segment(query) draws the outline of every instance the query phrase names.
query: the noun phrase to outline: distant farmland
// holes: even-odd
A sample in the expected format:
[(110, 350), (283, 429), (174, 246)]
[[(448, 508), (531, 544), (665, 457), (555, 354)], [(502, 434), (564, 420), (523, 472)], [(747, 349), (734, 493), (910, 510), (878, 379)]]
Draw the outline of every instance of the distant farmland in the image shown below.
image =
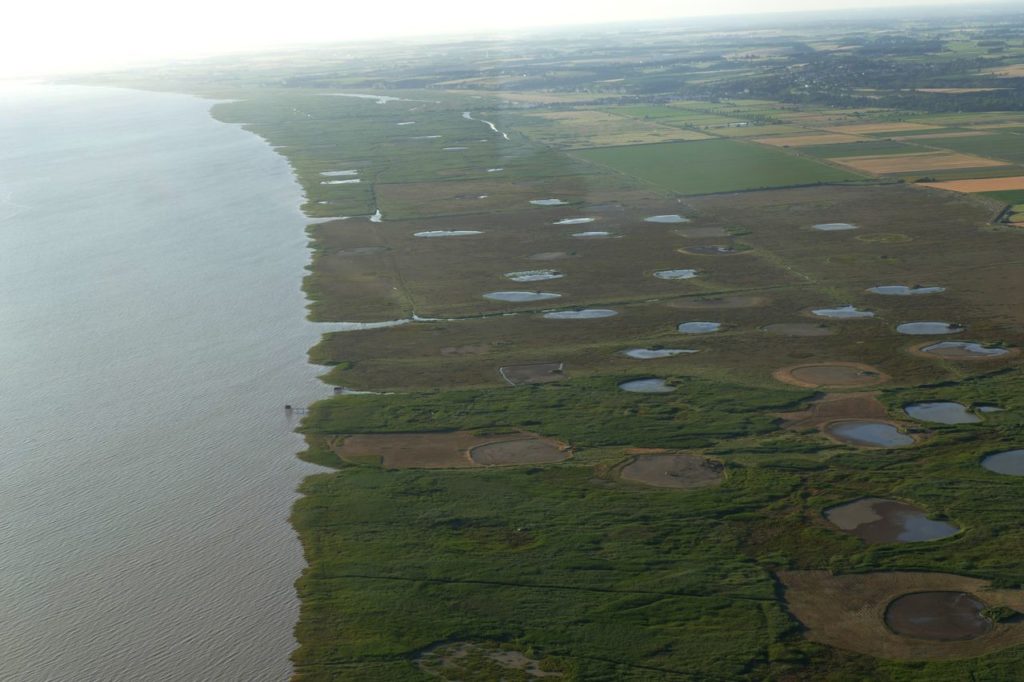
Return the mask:
[(858, 175), (791, 155), (773, 148), (730, 140), (711, 140), (705, 141), (641, 145), (576, 151), (574, 155), (682, 194), (692, 195), (764, 188), (812, 184), (820, 182), (844, 182), (864, 178)]

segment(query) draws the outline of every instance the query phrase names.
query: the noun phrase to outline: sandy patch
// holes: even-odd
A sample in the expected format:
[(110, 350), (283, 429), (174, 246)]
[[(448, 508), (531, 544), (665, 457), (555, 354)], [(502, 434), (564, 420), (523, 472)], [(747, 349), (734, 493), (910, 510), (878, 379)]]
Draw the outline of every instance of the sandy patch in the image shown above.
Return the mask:
[[(426, 650), (415, 659), (416, 666), (426, 674), (446, 680), (477, 679), (482, 674), (496, 680), (531, 679), (563, 679), (563, 674), (556, 672), (542, 670), (541, 661), (531, 658), (519, 651), (502, 648), (495, 644), (482, 644), (462, 641), (442, 644)], [(487, 670), (481, 671), (481, 665), (486, 666)]]
[(964, 592), (973, 595), (990, 607), (1007, 606), (1016, 610), (1024, 610), (1024, 591), (991, 589), (987, 581), (949, 574), (917, 572), (883, 572), (855, 575), (833, 575), (826, 571), (786, 571), (776, 574), (785, 589), (784, 599), (789, 610), (806, 628), (805, 635), (811, 641), (879, 658), (899, 660), (943, 660), (972, 658), (1024, 643), (1024, 622), (995, 623), (990, 631), (974, 639), (963, 641), (933, 641), (898, 635), (886, 626), (885, 615), (890, 603), (905, 594), (932, 591)]
[(871, 134), (891, 132), (912, 131), (934, 129), (938, 129), (944, 127), (939, 125), (904, 122), (881, 122), (877, 123), (856, 124), (822, 128), (825, 130), (836, 133), (842, 133), (855, 135), (860, 134)]
[(998, 178), (984, 178), (948, 181), (929, 183), (915, 183), (915, 185), (963, 193), (975, 193), (1024, 189), (1024, 175)]
[(949, 152), (926, 152), (913, 154), (845, 157), (835, 158), (831, 161), (859, 170), (876, 174), (885, 174), (906, 172), (966, 168), (979, 168), (1010, 165), (1005, 162), (968, 154)]

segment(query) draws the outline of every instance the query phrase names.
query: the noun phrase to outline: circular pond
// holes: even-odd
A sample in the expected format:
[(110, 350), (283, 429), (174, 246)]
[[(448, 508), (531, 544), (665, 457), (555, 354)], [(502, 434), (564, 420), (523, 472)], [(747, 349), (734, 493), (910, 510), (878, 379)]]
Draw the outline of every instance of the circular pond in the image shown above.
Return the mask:
[(496, 292), (491, 292), (483, 295), (484, 298), (491, 300), (507, 302), (529, 302), (556, 299), (561, 297), (561, 294), (545, 292), (511, 291), (500, 291)]
[(689, 222), (689, 219), (677, 214), (666, 214), (664, 215), (657, 215), (644, 218), (645, 222), (655, 223), (674, 224)]
[(585, 217), (580, 217), (576, 218), (568, 218), (559, 220), (554, 222), (553, 225), (567, 225), (584, 224), (594, 222), (595, 218)]
[(622, 469), (620, 475), (624, 479), (656, 487), (688, 489), (717, 485), (723, 478), (723, 468), (720, 463), (694, 455), (677, 455), (656, 454), (652, 455), (638, 455)]
[(607, 231), (586, 231), (572, 234), (573, 237), (578, 238), (607, 238), (612, 236), (612, 233)]
[(907, 335), (943, 335), (960, 333), (964, 331), (965, 327), (959, 324), (933, 321), (927, 321), (923, 322), (913, 322), (900, 324), (895, 328), (899, 333)]
[(835, 361), (831, 362), (811, 363), (776, 370), (773, 374), (774, 378), (785, 383), (809, 388), (828, 387), (842, 388), (870, 386), (888, 381), (889, 377), (878, 369), (865, 364)]
[(580, 310), (554, 311), (543, 314), (544, 319), (572, 320), (605, 318), (617, 315), (617, 311), (609, 309), (582, 309)]
[(982, 460), (981, 465), (986, 469), (995, 473), (1014, 476), (1024, 476), (1024, 449), (1017, 449), (994, 454), (987, 456)]
[(543, 281), (557, 279), (564, 277), (564, 274), (555, 270), (531, 270), (529, 271), (524, 271), (505, 273), (503, 277), (516, 282), (526, 282)]
[(658, 271), (654, 273), (654, 277), (666, 280), (675, 280), (690, 279), (697, 276), (697, 271), (693, 269), (674, 269), (672, 270), (668, 270)]
[(997, 347), (987, 347), (974, 342), (945, 341), (922, 347), (919, 352), (930, 354), (943, 359), (956, 360), (979, 359), (986, 359), (1000, 357), (1009, 354), (1009, 350)]
[(936, 540), (952, 536), (959, 532), (959, 528), (947, 522), (929, 519), (923, 510), (901, 502), (879, 498), (863, 498), (849, 503), (833, 507), (825, 511), (825, 517), (832, 524), (841, 530), (856, 536), (868, 543), (903, 543)]
[(941, 592), (937, 591), (907, 594), (897, 598), (890, 603), (885, 612), (885, 623), (896, 634), (922, 639), (938, 641), (955, 641), (972, 639), (985, 634), (991, 629), (992, 624), (982, 613), (986, 605), (973, 596), (963, 592)]
[(553, 198), (544, 199), (530, 200), (529, 204), (540, 206), (553, 206), (566, 205), (568, 202), (558, 199)]
[(722, 325), (718, 322), (699, 321), (681, 323), (677, 326), (677, 330), (681, 333), (688, 334), (704, 334), (719, 331)]
[(874, 312), (859, 309), (852, 305), (846, 305), (833, 308), (826, 308), (812, 309), (811, 312), (816, 316), (834, 319), (858, 319), (871, 318), (875, 316)]
[(904, 411), (911, 417), (918, 420), (946, 424), (967, 424), (980, 422), (981, 418), (971, 412), (962, 404), (955, 402), (924, 402), (905, 405)]
[(736, 249), (731, 247), (718, 245), (706, 245), (702, 246), (689, 247), (678, 250), (681, 252), (698, 255), (728, 255), (737, 253)]
[(939, 293), (946, 291), (945, 287), (935, 286), (918, 286), (910, 287), (902, 285), (881, 285), (867, 289), (868, 292), (882, 295), (895, 296), (901, 296), (924, 295)]
[(623, 354), (631, 358), (644, 360), (671, 357), (682, 354), (690, 354), (698, 352), (697, 350), (687, 349), (657, 349), (635, 348), (623, 351)]
[(897, 427), (885, 422), (861, 420), (843, 420), (830, 423), (825, 428), (825, 432), (836, 439), (853, 445), (865, 447), (896, 448), (911, 445), (915, 442), (912, 437), (900, 431)]
[(624, 391), (636, 393), (669, 393), (674, 392), (677, 388), (668, 385), (664, 379), (656, 378), (647, 378), (628, 381), (619, 384), (619, 388)]
[(853, 230), (858, 229), (858, 226), (848, 223), (836, 222), (838, 223), (828, 223), (816, 224), (811, 227), (816, 230), (828, 232)]
[(433, 230), (429, 231), (423, 231), (414, 233), (414, 237), (425, 238), (453, 237), (479, 235), (483, 233), (482, 231), (472, 230)]

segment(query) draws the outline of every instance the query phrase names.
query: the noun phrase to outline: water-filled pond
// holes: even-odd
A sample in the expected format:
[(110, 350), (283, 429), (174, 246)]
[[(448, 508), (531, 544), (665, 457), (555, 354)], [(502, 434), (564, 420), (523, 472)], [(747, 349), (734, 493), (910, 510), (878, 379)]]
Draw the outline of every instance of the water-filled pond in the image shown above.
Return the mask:
[(543, 281), (557, 279), (564, 277), (564, 274), (555, 270), (531, 270), (529, 271), (522, 271), (505, 273), (504, 277), (516, 282), (526, 282)]
[(911, 445), (915, 442), (912, 437), (902, 432), (896, 427), (888, 423), (862, 420), (847, 420), (834, 422), (826, 426), (825, 431), (836, 439), (856, 445), (871, 447), (894, 448)]
[(678, 324), (677, 331), (687, 334), (703, 334), (715, 332), (720, 330), (722, 324), (718, 322), (704, 321), (694, 321)]
[(828, 223), (816, 224), (811, 227), (816, 230), (829, 232), (838, 231), (845, 231), (858, 229), (858, 226), (848, 223), (836, 222), (838, 223)]
[(554, 206), (565, 205), (569, 203), (561, 199), (551, 198), (546, 199), (542, 199), (530, 200), (529, 204), (540, 206)]
[(628, 381), (619, 384), (619, 388), (624, 391), (639, 393), (669, 393), (673, 392), (677, 389), (669, 385), (664, 379), (656, 378), (647, 378)]
[(622, 352), (627, 356), (634, 359), (656, 359), (660, 358), (671, 357), (682, 354), (690, 354), (698, 352), (697, 350), (687, 349), (657, 349), (635, 348)]
[(867, 291), (876, 294), (894, 296), (901, 296), (924, 295), (939, 293), (946, 291), (945, 287), (937, 286), (918, 286), (910, 287), (903, 285), (881, 285), (869, 288)]
[(421, 238), (434, 238), (447, 237), (470, 236), (482, 234), (484, 233), (482, 231), (472, 230), (432, 230), (428, 231), (415, 232), (413, 236)]
[(907, 335), (943, 335), (960, 333), (964, 331), (966, 327), (953, 323), (933, 321), (924, 321), (922, 322), (913, 322), (900, 324), (895, 328), (899, 333)]
[(584, 224), (594, 222), (595, 218), (585, 217), (578, 217), (574, 218), (567, 218), (558, 220), (553, 223), (555, 225), (567, 225)]
[(812, 314), (820, 317), (824, 317), (832, 319), (862, 319), (875, 317), (875, 313), (871, 311), (859, 309), (852, 305), (845, 305), (832, 308), (826, 308), (812, 309)]
[(1007, 349), (996, 347), (987, 347), (975, 342), (944, 341), (921, 348), (921, 352), (948, 359), (963, 359), (997, 357), (1003, 356), (1009, 353)]
[(1024, 449), (1018, 449), (1014, 450), (1006, 451), (987, 456), (982, 460), (981, 465), (986, 469), (995, 473), (1016, 476), (1024, 476)]
[(863, 498), (849, 503), (833, 507), (825, 511), (826, 519), (841, 530), (854, 535), (869, 543), (902, 543), (928, 541), (949, 537), (959, 532), (959, 527), (944, 521), (929, 519), (925, 512), (913, 506), (897, 501), (879, 498)]
[(576, 238), (608, 238), (612, 236), (612, 233), (605, 231), (587, 231), (583, 232), (575, 233), (572, 236)]
[(609, 317), (617, 315), (617, 311), (609, 309), (589, 309), (558, 311), (547, 312), (542, 316), (546, 319), (569, 320), (590, 319), (595, 319)]
[(924, 402), (905, 405), (904, 410), (909, 416), (917, 420), (946, 424), (967, 424), (980, 422), (981, 418), (971, 412), (962, 404), (955, 402), (948, 402), (939, 401), (935, 402)]
[(530, 302), (556, 299), (561, 297), (561, 294), (546, 292), (512, 291), (497, 291), (484, 294), (483, 297), (490, 300), (509, 302)]
[(663, 215), (657, 215), (644, 218), (645, 222), (655, 223), (672, 224), (684, 223), (689, 222), (689, 219), (677, 214), (667, 214)]
[(664, 270), (655, 272), (653, 277), (666, 280), (675, 280), (690, 279), (697, 276), (697, 271), (693, 269), (674, 269), (670, 270)]

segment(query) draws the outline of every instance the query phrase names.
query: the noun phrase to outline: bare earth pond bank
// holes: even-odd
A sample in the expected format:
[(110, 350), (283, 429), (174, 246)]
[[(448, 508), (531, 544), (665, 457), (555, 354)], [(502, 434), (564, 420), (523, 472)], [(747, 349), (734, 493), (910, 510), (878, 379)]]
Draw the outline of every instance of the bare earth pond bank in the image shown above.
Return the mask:
[(703, 488), (719, 484), (724, 479), (724, 470), (721, 463), (697, 455), (683, 454), (645, 454), (636, 456), (620, 470), (621, 478), (650, 486), (683, 489)]

